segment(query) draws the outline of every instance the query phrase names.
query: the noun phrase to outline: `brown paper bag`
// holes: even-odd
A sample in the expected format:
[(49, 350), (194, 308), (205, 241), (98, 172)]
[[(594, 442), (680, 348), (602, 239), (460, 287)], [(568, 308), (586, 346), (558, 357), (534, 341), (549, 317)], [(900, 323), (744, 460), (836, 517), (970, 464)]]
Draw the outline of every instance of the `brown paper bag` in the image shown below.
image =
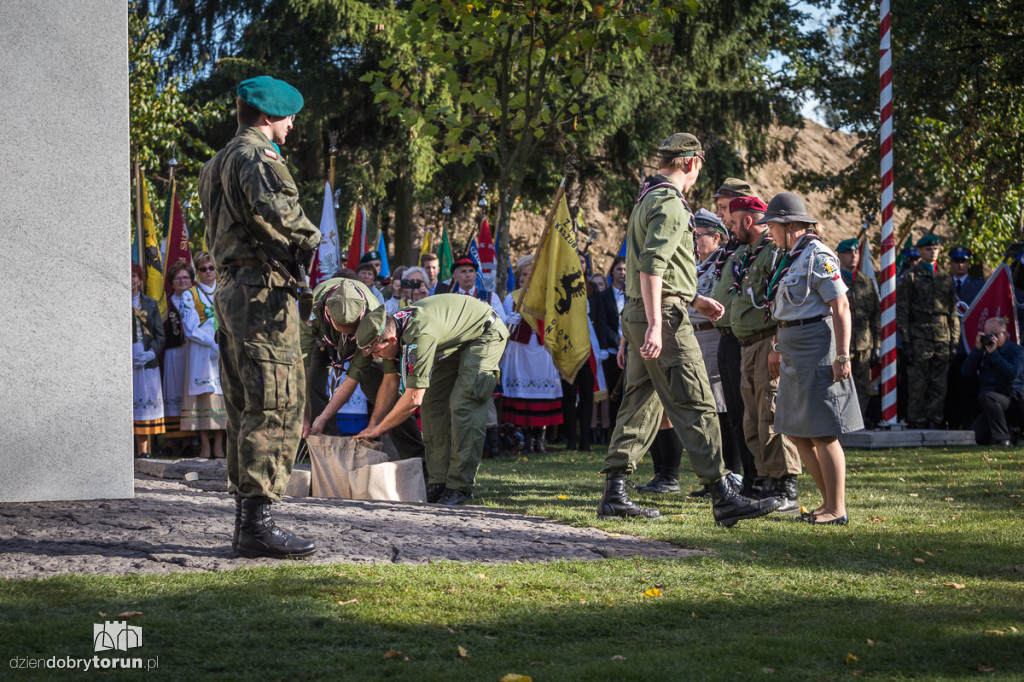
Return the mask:
[(426, 502), (426, 493), (421, 460), (416, 458), (392, 462), (383, 462), (362, 467), (349, 472), (349, 483), (353, 499), (377, 500), (405, 502)]

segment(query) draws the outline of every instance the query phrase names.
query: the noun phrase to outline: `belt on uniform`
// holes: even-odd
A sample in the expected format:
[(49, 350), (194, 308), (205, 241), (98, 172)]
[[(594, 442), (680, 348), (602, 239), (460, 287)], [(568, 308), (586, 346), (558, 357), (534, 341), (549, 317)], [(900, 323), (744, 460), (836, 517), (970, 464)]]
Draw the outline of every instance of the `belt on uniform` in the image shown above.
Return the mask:
[[(685, 307), (689, 306), (691, 302), (684, 299), (680, 296), (676, 295), (668, 295), (670, 296), (665, 296), (661, 299), (663, 303), (669, 301), (678, 300), (682, 302)], [(625, 303), (643, 305), (643, 300), (626, 296), (624, 296)]]
[(703, 331), (715, 328), (714, 327), (714, 324), (709, 321), (705, 322), (701, 322), (693, 325), (694, 331)]
[(775, 327), (770, 328), (742, 338), (737, 337), (737, 341), (741, 347), (748, 347), (758, 342), (771, 337), (775, 332)]
[(732, 335), (732, 332), (731, 327), (718, 327), (718, 330), (722, 336), (728, 336)]
[(820, 315), (804, 319), (794, 320), (781, 320), (777, 323), (780, 327), (787, 328), (796, 327), (817, 322), (827, 317), (829, 315), (822, 314)]

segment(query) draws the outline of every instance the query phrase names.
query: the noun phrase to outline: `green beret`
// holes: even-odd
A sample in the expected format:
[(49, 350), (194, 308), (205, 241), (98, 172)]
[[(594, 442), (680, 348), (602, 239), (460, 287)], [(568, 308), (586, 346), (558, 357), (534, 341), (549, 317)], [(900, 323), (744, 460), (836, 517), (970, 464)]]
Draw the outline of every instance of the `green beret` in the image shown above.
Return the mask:
[(940, 236), (933, 234), (928, 234), (920, 238), (916, 243), (916, 247), (931, 246), (936, 246), (940, 245), (941, 241)]
[(859, 248), (859, 241), (855, 238), (851, 238), (849, 239), (843, 240), (836, 246), (836, 253), (843, 253), (855, 251)]
[(326, 302), (326, 306), (331, 319), (341, 325), (350, 325), (358, 323), (366, 310), (371, 307), (369, 302), (379, 305), (378, 301), (372, 294), (368, 297), (358, 286), (365, 286), (352, 280), (346, 280), (331, 293)]
[(357, 329), (355, 336), (357, 346), (360, 350), (364, 350), (372, 344), (383, 332), (386, 324), (387, 316), (386, 310), (384, 306), (380, 306), (364, 316)]
[(237, 94), (245, 103), (269, 116), (282, 117), (294, 115), (302, 109), (304, 102), (303, 97), (297, 89), (284, 81), (276, 79), (270, 76), (264, 75), (245, 80), (240, 83), (237, 90)]
[(699, 152), (703, 151), (702, 146), (698, 139), (694, 135), (687, 133), (676, 133), (667, 138), (660, 143), (657, 150), (660, 157), (667, 159), (680, 157), (693, 156)]

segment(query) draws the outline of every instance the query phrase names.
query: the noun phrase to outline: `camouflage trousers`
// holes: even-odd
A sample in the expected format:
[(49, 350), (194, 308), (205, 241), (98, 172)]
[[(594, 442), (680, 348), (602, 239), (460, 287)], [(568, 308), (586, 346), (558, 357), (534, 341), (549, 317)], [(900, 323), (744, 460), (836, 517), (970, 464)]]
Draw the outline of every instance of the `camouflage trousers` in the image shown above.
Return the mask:
[(916, 423), (941, 422), (944, 414), (950, 357), (948, 344), (920, 342), (915, 341), (913, 342), (914, 356), (913, 364), (907, 367), (908, 387), (909, 391), (907, 421)]
[(246, 497), (265, 496), (279, 502), (289, 482), (301, 433), (304, 404), (305, 378), (299, 343), (299, 323), (295, 299), (284, 289), (245, 285), (225, 277), (216, 290), (214, 304), (218, 324), (221, 376), (227, 413), (226, 452), (230, 493)]

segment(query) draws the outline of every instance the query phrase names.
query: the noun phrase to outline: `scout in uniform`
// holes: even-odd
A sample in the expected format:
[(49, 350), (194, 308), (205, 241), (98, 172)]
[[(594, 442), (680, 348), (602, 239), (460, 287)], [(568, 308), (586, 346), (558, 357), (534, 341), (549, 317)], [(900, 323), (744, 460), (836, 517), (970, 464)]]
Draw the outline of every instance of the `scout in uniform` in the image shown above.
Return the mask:
[[(313, 292), (314, 301), (310, 317), (300, 329), (301, 344), (307, 377), (307, 398), (309, 425), (303, 433), (338, 435), (336, 415), (352, 396), (358, 384), (371, 403), (370, 425), (377, 424), (390, 411), (398, 397), (399, 380), (397, 363), (392, 360), (377, 362), (357, 350), (354, 335), (362, 316), (380, 306), (371, 289), (360, 281), (343, 278), (334, 278), (322, 282)], [(424, 452), (422, 437), (414, 418), (410, 418), (389, 432), (401, 458), (422, 457)], [(328, 377), (332, 368), (338, 371), (345, 369), (345, 378), (328, 401), (327, 394)]]
[(728, 291), (733, 300), (731, 307), (731, 328), (741, 348), (741, 392), (744, 405), (743, 432), (747, 446), (753, 454), (758, 475), (767, 479), (761, 487), (761, 495), (781, 497), (783, 504), (776, 512), (794, 515), (799, 515), (797, 476), (801, 471), (800, 457), (793, 443), (774, 430), (775, 408), (778, 380), (769, 373), (769, 362), (778, 362), (778, 354), (771, 349), (777, 322), (769, 316), (767, 297), (768, 281), (777, 258), (777, 248), (766, 226), (756, 223), (764, 216), (767, 206), (757, 197), (740, 197), (730, 200), (732, 231), (739, 241), (749, 245), (749, 250), (737, 264), (737, 268), (726, 276), (731, 281)]
[(907, 366), (909, 396), (908, 413), (908, 425), (912, 428), (940, 428), (947, 389), (948, 373), (951, 351), (960, 342), (960, 319), (957, 313), (957, 300), (953, 279), (950, 274), (937, 270), (936, 263), (941, 246), (938, 235), (926, 235), (916, 242), (922, 260), (902, 275), (896, 286), (896, 323), (902, 338), (904, 355)]
[(488, 304), (467, 295), (440, 294), (423, 299), (388, 316), (382, 306), (366, 314), (356, 332), (356, 341), (360, 350), (376, 359), (399, 360), (401, 396), (391, 411), (380, 423), (370, 426), (356, 437), (375, 439), (402, 423), (420, 407), (425, 445), (428, 501), (456, 506), (472, 499), (476, 474), (481, 460), (488, 406), (498, 378), (498, 367), (510, 332)]
[(270, 514), (270, 503), (280, 500), (290, 478), (302, 426), (304, 405), (304, 374), (300, 351), (296, 267), (299, 260), (307, 260), (322, 238), (300, 206), (296, 184), (281, 157), (278, 143), (284, 143), (296, 113), (303, 107), (302, 95), (292, 86), (267, 75), (245, 80), (238, 86), (238, 133), (226, 146), (204, 165), (199, 178), (199, 193), (206, 220), (206, 236), (221, 279), (214, 298), (221, 362), (221, 377), (227, 413), (227, 456), (229, 492), (236, 496), (235, 532), (232, 547), (242, 557), (303, 557), (315, 552), (315, 544), (277, 526)]
[(709, 487), (716, 524), (730, 526), (738, 521), (767, 514), (780, 505), (776, 499), (754, 501), (740, 496), (732, 486), (722, 460), (719, 424), (708, 378), (688, 314), (690, 303), (711, 321), (720, 318), (723, 307), (709, 298), (696, 295), (697, 279), (693, 237), (693, 217), (683, 194), (693, 186), (702, 167), (704, 152), (696, 136), (679, 132), (664, 140), (658, 148), (660, 172), (646, 179), (630, 217), (627, 230), (625, 304), (622, 315), (622, 331), (628, 343), (624, 393), (602, 474), (606, 475), (605, 492), (598, 506), (599, 518), (636, 517), (659, 518), (657, 509), (643, 509), (630, 500), (626, 492), (627, 477), (653, 442), (663, 413), (667, 412), (701, 482)]
[(880, 327), (880, 302), (878, 294), (870, 278), (858, 271), (859, 255), (859, 243), (856, 238), (842, 240), (837, 246), (836, 253), (840, 263), (842, 280), (848, 288), (847, 294), (852, 322), (852, 332), (850, 348), (851, 370), (863, 421), (868, 425), (868, 404), (871, 392), (871, 366), (879, 360), (881, 342)]

